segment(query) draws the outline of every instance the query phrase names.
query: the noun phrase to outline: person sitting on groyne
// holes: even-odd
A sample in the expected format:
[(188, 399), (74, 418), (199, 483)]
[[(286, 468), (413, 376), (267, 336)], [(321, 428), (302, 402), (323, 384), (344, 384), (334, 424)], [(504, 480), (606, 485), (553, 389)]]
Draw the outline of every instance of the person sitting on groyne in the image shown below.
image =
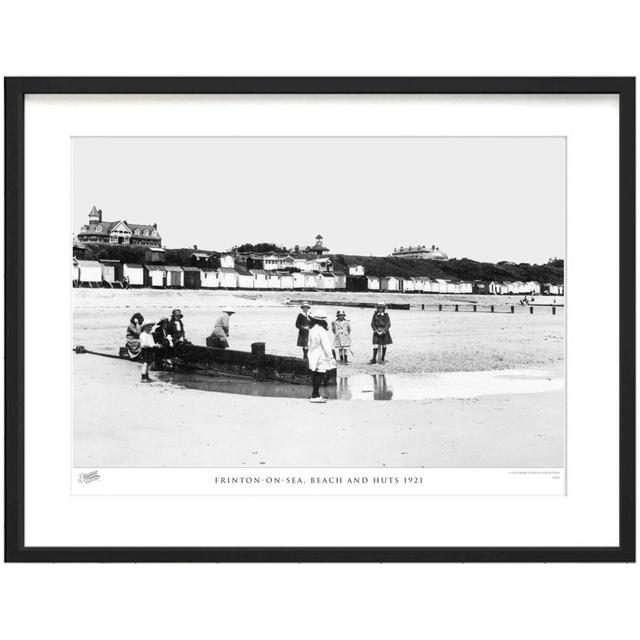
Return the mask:
[(166, 348), (171, 348), (173, 345), (173, 340), (170, 329), (169, 317), (162, 317), (153, 333), (153, 336), (156, 344)]
[(217, 348), (225, 349), (229, 347), (228, 339), (230, 331), (230, 316), (234, 314), (235, 310), (231, 307), (227, 306), (223, 310), (219, 317), (216, 319), (212, 333), (210, 343), (212, 347)]
[(185, 329), (183, 321), (183, 315), (180, 309), (174, 309), (172, 312), (169, 328), (174, 347), (183, 344), (191, 344), (186, 340)]
[(139, 359), (141, 355), (141, 347), (140, 340), (141, 328), (144, 318), (141, 313), (137, 312), (131, 318), (126, 331), (126, 347), (130, 359), (135, 360)]

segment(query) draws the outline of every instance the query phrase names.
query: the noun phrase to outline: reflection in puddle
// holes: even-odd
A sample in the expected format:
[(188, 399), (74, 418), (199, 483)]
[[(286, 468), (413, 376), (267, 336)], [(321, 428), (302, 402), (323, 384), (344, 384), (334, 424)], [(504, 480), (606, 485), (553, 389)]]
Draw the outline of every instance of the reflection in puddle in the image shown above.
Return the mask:
[[(348, 376), (338, 376), (337, 385), (321, 388), (321, 394), (332, 400), (372, 400), (376, 401), (401, 400), (417, 400), (447, 398), (469, 398), (486, 395), (532, 393), (562, 389), (564, 384), (562, 378), (554, 378), (549, 372), (537, 371), (508, 371), (462, 372), (418, 375), (404, 374), (356, 374)], [(253, 396), (302, 399), (310, 398), (311, 386), (252, 380), (248, 378), (179, 373), (157, 372), (158, 379), (181, 388)]]

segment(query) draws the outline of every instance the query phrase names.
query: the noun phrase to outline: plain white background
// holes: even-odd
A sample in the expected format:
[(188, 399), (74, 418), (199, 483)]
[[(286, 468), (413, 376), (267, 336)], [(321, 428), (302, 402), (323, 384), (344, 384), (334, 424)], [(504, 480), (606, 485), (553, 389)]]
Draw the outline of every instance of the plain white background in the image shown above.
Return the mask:
[[(23, 2), (1, 10), (0, 53), (3, 75), (634, 75), (640, 71), (635, 2), (437, 2), (343, 2), (168, 2), (52, 3)], [(640, 592), (640, 574), (637, 566), (571, 565), (267, 566), (118, 566), (1, 566), (0, 573), (1, 626), (8, 638), (242, 638), (411, 637), (458, 638), (571, 638), (631, 637), (639, 626), (636, 606)]]

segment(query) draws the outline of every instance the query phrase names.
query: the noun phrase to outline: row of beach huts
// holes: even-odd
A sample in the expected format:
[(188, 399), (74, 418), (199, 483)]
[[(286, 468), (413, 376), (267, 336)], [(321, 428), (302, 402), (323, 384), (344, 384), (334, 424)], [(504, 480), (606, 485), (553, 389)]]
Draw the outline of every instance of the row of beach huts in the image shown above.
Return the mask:
[(110, 287), (114, 288), (143, 287), (161, 289), (223, 289), (325, 291), (396, 292), (412, 293), (518, 295), (564, 295), (563, 285), (534, 282), (463, 281), (422, 277), (382, 277), (364, 274), (360, 266), (349, 267), (349, 273), (333, 271), (295, 271), (253, 268), (249, 269), (238, 265), (215, 268), (202, 268), (194, 266), (175, 266), (164, 264), (146, 264), (124, 263), (114, 260), (88, 260), (73, 258), (72, 269), (72, 282), (75, 287)]

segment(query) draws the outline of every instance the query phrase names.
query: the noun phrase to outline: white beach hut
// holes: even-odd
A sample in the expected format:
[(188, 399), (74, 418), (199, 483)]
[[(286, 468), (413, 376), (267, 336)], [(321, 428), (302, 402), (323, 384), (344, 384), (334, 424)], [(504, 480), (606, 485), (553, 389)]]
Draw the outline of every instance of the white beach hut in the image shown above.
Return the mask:
[(218, 279), (218, 275), (217, 270), (213, 269), (201, 269), (201, 288), (211, 289), (215, 289), (219, 288), (220, 284)]
[(217, 270), (218, 276), (219, 285), (221, 288), (232, 289), (236, 289), (238, 286), (238, 276), (237, 272), (234, 268), (230, 267), (221, 267)]
[(316, 275), (317, 287), (322, 290), (335, 290), (335, 279), (332, 273), (320, 273)]
[(123, 264), (123, 277), (128, 278), (129, 282), (129, 286), (134, 287), (144, 287), (144, 269), (142, 265), (138, 264), (128, 263)]
[(269, 283), (267, 275), (267, 271), (263, 269), (253, 269), (249, 270), (253, 277), (254, 281), (254, 289), (269, 289)]
[(147, 279), (146, 282), (147, 286), (154, 288), (161, 288), (165, 287), (166, 279), (166, 269), (164, 265), (154, 264), (147, 264), (145, 267)]
[(165, 265), (166, 275), (166, 281), (165, 283), (168, 288), (184, 288), (184, 270), (179, 266)]
[(292, 274), (287, 271), (277, 271), (280, 278), (280, 288), (286, 290), (290, 290), (294, 288), (294, 279)]
[(254, 289), (254, 277), (249, 271), (244, 268), (237, 266), (235, 270), (237, 274), (237, 284), (238, 288), (243, 289)]
[(379, 291), (380, 289), (380, 280), (381, 279), (376, 276), (366, 275), (367, 281), (367, 289), (370, 291)]
[(98, 261), (88, 260), (78, 260), (77, 264), (79, 272), (79, 277), (78, 279), (81, 285), (90, 286), (101, 285), (102, 281), (102, 266)]

